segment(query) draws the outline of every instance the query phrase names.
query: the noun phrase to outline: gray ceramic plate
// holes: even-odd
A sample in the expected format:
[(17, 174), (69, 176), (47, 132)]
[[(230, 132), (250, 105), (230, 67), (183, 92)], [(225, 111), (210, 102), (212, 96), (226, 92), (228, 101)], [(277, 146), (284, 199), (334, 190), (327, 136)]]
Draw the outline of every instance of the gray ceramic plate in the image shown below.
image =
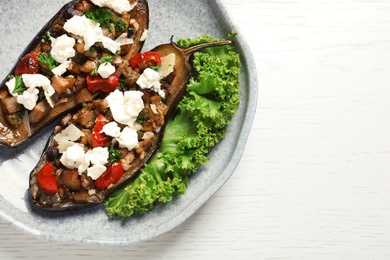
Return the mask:
[[(0, 147), (0, 216), (2, 220), (17, 228), (30, 234), (54, 241), (65, 242), (79, 242), (124, 245), (150, 239), (172, 229), (180, 224), (190, 216), (203, 204), (224, 184), (234, 171), (242, 155), (254, 116), (257, 98), (257, 79), (255, 65), (247, 44), (240, 32), (235, 39), (235, 48), (242, 56), (241, 85), (241, 104), (225, 139), (212, 150), (210, 162), (192, 177), (186, 194), (165, 205), (161, 205), (148, 214), (133, 217), (126, 220), (109, 219), (102, 205), (98, 205), (77, 211), (57, 213), (43, 212), (30, 207), (28, 196), (28, 177), (39, 158), (53, 125), (47, 126), (44, 131), (22, 146), (15, 148)], [(159, 44), (168, 42), (172, 34), (177, 38), (195, 37), (205, 34), (225, 38), (230, 31), (240, 31), (233, 22), (221, 0), (149, 0), (150, 18), (149, 36), (144, 46), (145, 51)], [(44, 0), (14, 0), (1, 2), (0, 11), (0, 58), (2, 62), (0, 69), (0, 78), (5, 78), (19, 55), (39, 30), (67, 1), (63, 0), (48, 1)]]

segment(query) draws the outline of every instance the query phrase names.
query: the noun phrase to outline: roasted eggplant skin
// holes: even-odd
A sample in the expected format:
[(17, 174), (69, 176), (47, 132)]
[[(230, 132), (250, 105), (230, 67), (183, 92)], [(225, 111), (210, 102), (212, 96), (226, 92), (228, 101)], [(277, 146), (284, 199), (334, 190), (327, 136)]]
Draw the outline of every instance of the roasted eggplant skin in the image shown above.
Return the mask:
[[(54, 135), (54, 131), (51, 136), (37, 165), (30, 174), (29, 186), (31, 201), (38, 207), (42, 209), (56, 211), (69, 209), (91, 204), (103, 202), (107, 196), (133, 177), (134, 177), (153, 155), (157, 151), (163, 137), (165, 123), (161, 130), (153, 138), (151, 146), (144, 158), (135, 160), (127, 171), (125, 171), (122, 178), (114, 184), (103, 190), (97, 190), (88, 198), (81, 201), (71, 200), (61, 200), (58, 193), (48, 194), (41, 190), (37, 182), (37, 176), (39, 172), (45, 165), (53, 160), (52, 151), (55, 146)], [(167, 111), (166, 118), (168, 118), (184, 95), (191, 73), (190, 56), (196, 51), (208, 47), (230, 44), (230, 41), (224, 41), (202, 44), (187, 48), (182, 48), (171, 40), (171, 43), (163, 44), (151, 50), (159, 53), (161, 57), (174, 53), (176, 59), (175, 64), (175, 68), (171, 75), (170, 85), (165, 91), (166, 95), (164, 102), (167, 107)]]
[[(44, 127), (50, 123), (56, 120), (68, 112), (80, 106), (84, 102), (79, 100), (73, 95), (68, 95), (62, 102), (58, 102), (44, 117), (44, 118), (35, 124), (29, 123), (26, 125), (25, 121), (15, 126), (11, 124), (9, 120), (7, 120), (7, 114), (4, 109), (1, 101), (0, 103), (0, 145), (4, 145), (10, 147), (15, 147), (27, 141), (35, 134)], [(69, 18), (76, 12), (78, 11), (74, 8), (84, 0), (73, 0), (62, 7), (39, 32), (32, 40), (19, 57), (18, 61), (27, 54), (36, 52), (43, 37), (45, 37), (46, 33), (56, 25), (64, 21), (64, 19)], [(149, 28), (149, 8), (146, 0), (137, 0), (137, 4), (135, 8), (130, 11), (130, 15), (138, 22), (139, 28), (135, 33), (133, 37), (134, 41), (124, 58), (130, 58), (141, 50), (144, 43), (141, 39), (144, 30)], [(2, 93), (6, 92), (7, 88), (5, 84), (8, 80), (7, 76), (0, 85), (0, 98), (3, 99)], [(18, 64), (16, 63), (8, 75), (13, 75)]]

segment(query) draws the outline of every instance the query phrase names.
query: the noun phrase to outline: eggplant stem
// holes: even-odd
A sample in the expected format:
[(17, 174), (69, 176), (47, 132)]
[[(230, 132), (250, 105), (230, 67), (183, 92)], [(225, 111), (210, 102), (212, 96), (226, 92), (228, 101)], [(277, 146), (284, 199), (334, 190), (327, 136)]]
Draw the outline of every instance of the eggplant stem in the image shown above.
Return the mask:
[(219, 46), (227, 45), (232, 44), (232, 41), (228, 40), (221, 40), (223, 41), (219, 41), (207, 43), (198, 44), (187, 48), (184, 48), (177, 44), (173, 42), (172, 42), (174, 46), (182, 51), (187, 57), (191, 55), (195, 52), (205, 48)]

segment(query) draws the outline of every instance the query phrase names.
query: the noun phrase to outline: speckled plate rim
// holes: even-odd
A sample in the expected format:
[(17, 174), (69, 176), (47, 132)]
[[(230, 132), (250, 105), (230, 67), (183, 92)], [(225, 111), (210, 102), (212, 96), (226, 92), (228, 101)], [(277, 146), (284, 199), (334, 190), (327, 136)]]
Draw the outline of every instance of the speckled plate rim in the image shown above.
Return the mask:
[[(212, 183), (206, 184), (200, 196), (189, 204), (182, 208), (180, 212), (170, 216), (169, 220), (164, 222), (164, 224), (139, 234), (125, 236), (118, 240), (102, 238), (74, 237), (67, 235), (54, 235), (44, 232), (37, 227), (33, 227), (22, 222), (0, 209), (0, 218), (11, 226), (28, 234), (55, 242), (96, 244), (109, 245), (126, 245), (139, 243), (148, 240), (152, 239), (165, 233), (180, 225), (192, 215), (218, 191), (226, 182), (234, 172), (243, 154), (254, 118), (256, 110), (258, 94), (258, 85), (257, 72), (253, 56), (247, 43), (244, 37), (234, 21), (222, 0), (211, 0), (209, 3), (225, 28), (224, 32), (236, 31), (238, 33), (234, 40), (234, 46), (241, 56), (242, 69), (241, 67), (242, 89), (248, 92), (241, 96), (240, 114), (239, 123), (240, 127), (229, 126), (228, 131), (228, 135), (211, 153), (211, 158), (217, 157), (218, 149), (223, 149), (223, 142), (232, 142), (229, 147), (233, 150), (228, 152), (229, 156), (228, 163), (219, 169), (219, 173)], [(189, 190), (185, 195), (181, 196), (178, 200), (185, 200), (190, 197), (191, 185), (200, 185), (191, 180)], [(165, 207), (154, 209), (162, 212), (176, 206), (174, 201), (166, 208)], [(147, 216), (147, 214), (139, 217), (138, 221)], [(233, 120), (233, 125), (239, 116), (236, 116)]]

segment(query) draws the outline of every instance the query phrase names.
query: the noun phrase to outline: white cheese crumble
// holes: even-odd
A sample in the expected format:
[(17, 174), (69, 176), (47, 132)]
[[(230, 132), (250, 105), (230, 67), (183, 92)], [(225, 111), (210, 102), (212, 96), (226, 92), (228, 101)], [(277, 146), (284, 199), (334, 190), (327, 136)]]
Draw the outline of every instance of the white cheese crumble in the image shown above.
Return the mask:
[(133, 127), (139, 114), (142, 110), (144, 108), (144, 104), (142, 99), (143, 93), (139, 91), (125, 91), (123, 94), (120, 90), (116, 90), (110, 93), (105, 99), (112, 112), (113, 117), (116, 122), (126, 125), (130, 127)]
[(70, 58), (74, 57), (75, 55), (75, 51), (74, 47), (76, 43), (75, 39), (64, 34), (57, 38), (55, 38), (51, 37), (51, 44), (52, 48), (50, 52), (53, 59), (57, 61), (59, 63), (64, 63)]
[(43, 90), (46, 98), (49, 102), (51, 95), (52, 97), (55, 93), (54, 89), (51, 85), (51, 83), (49, 79), (43, 75), (39, 74), (22, 74), (22, 79), (24, 83), (27, 88), (33, 88), (42, 87)]
[(106, 124), (105, 124), (102, 129), (101, 133), (104, 133), (109, 136), (116, 138), (120, 136), (121, 132), (121, 130), (117, 123), (114, 121), (111, 122)]
[(22, 94), (13, 93), (15, 87), (16, 81), (15, 77), (6, 82), (6, 87), (7, 85), (8, 90), (13, 96), (17, 98), (17, 102), (23, 105), (26, 109), (31, 110), (34, 108), (37, 102), (39, 92), (38, 87), (42, 87), (44, 91), (45, 96), (49, 103), (53, 108), (54, 104), (51, 101), (51, 97), (55, 94), (55, 90), (51, 85), (51, 83), (49, 79), (43, 75), (39, 74), (23, 74), (21, 77), (26, 89)]
[(34, 108), (37, 102), (38, 98), (39, 90), (35, 88), (29, 88), (20, 95), (17, 95), (17, 101), (18, 103), (23, 105), (26, 109), (31, 110)]
[(111, 9), (120, 14), (122, 14), (131, 10), (136, 6), (137, 2), (137, 1), (133, 4), (131, 6), (129, 0), (114, 0), (116, 1), (110, 0), (92, 0), (92, 3), (100, 7), (107, 7)]
[(143, 89), (151, 89), (158, 93), (160, 96), (165, 97), (165, 92), (161, 89), (161, 85), (160, 81), (161, 79), (160, 74), (156, 71), (150, 68), (146, 68), (143, 72), (138, 79), (136, 83)]
[(60, 159), (60, 161), (63, 165), (69, 169), (78, 169), (79, 173), (81, 173), (84, 171), (88, 168), (89, 164), (85, 155), (84, 149), (83, 147), (75, 143), (67, 149), (62, 155)]
[(105, 62), (99, 66), (97, 71), (99, 75), (103, 78), (107, 78), (111, 75), (116, 71), (115, 67), (110, 63), (109, 62)]
[(69, 61), (66, 61), (53, 69), (52, 70), (53, 74), (57, 76), (60, 76), (64, 74), (70, 65), (71, 63), (70, 59)]
[(111, 122), (103, 126), (103, 127), (101, 132), (104, 133), (109, 136), (113, 137), (118, 143), (120, 148), (126, 148), (129, 150), (131, 150), (137, 147), (138, 147), (138, 138), (137, 129), (130, 127), (126, 126), (122, 131), (116, 122)]
[(107, 147), (97, 147), (90, 150), (86, 153), (88, 159), (92, 165), (104, 165), (108, 163), (109, 152)]
[(80, 145), (73, 143), (73, 145), (69, 146), (62, 154), (60, 161), (63, 165), (69, 169), (77, 169), (80, 174), (87, 171), (87, 175), (91, 177), (94, 180), (98, 179), (107, 169), (105, 165), (108, 163), (108, 159), (109, 155), (108, 148), (102, 147), (94, 148), (85, 153), (84, 148)]
[(176, 60), (176, 54), (172, 53), (166, 56), (162, 57), (161, 58), (161, 64), (159, 67), (158, 71), (156, 71), (150, 68), (146, 68), (143, 72), (138, 79), (136, 83), (143, 89), (151, 89), (158, 93), (160, 96), (165, 97), (165, 92), (161, 89), (161, 85), (160, 81), (171, 73), (173, 72)]
[(127, 127), (127, 126), (122, 130), (121, 135), (117, 139), (120, 148), (125, 148), (129, 150), (129, 151), (137, 147), (138, 147), (138, 136), (137, 131), (133, 128)]
[(88, 50), (97, 42), (102, 42), (104, 47), (108, 49), (110, 52), (115, 53), (120, 49), (120, 44), (109, 38), (103, 35), (102, 29), (99, 23), (97, 23), (83, 15), (84, 16), (74, 16), (70, 19), (66, 21), (63, 28), (68, 32), (74, 34), (83, 38), (84, 42), (84, 50)]

